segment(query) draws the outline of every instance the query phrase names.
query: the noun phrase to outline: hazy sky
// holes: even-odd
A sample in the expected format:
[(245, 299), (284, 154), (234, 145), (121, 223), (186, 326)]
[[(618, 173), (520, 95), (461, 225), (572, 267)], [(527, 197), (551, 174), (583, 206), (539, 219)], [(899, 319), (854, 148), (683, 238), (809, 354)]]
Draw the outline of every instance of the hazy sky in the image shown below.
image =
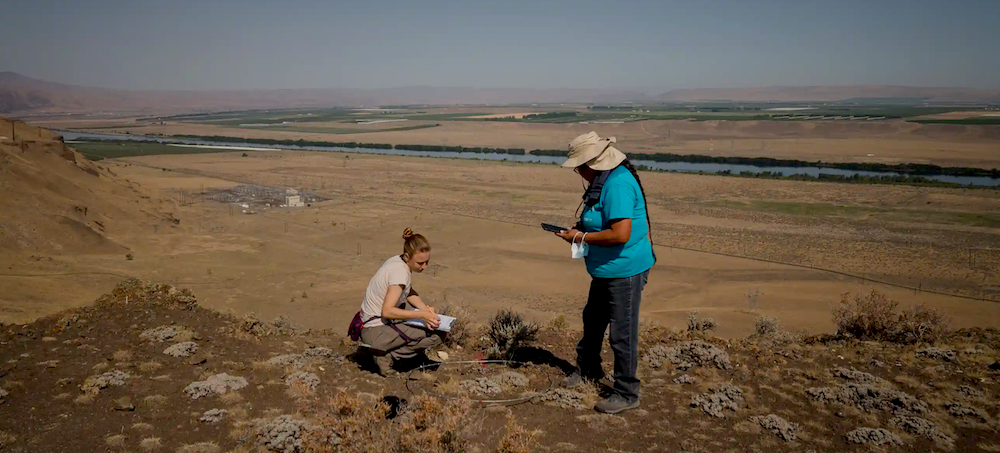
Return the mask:
[(881, 84), (1000, 88), (1000, 0), (842, 0), (528, 1), (304, 0), (124, 0), (5, 0), (0, 9), (0, 69), (61, 83), (131, 89), (374, 88), (422, 85), (447, 86), (556, 88), (641, 88), (650, 89), (784, 85)]

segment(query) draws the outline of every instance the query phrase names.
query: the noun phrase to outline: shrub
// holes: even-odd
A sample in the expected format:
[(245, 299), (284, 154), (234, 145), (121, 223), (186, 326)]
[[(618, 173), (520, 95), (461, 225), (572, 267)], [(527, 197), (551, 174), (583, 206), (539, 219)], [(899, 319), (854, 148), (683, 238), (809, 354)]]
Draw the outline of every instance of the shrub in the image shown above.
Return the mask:
[(933, 342), (946, 332), (946, 319), (939, 311), (920, 305), (897, 314), (898, 303), (873, 289), (868, 295), (855, 295), (852, 301), (850, 293), (843, 294), (839, 305), (833, 309), (833, 319), (838, 327), (837, 336), (851, 337), (863, 340), (889, 341), (902, 343)]
[(529, 453), (536, 450), (537, 446), (537, 438), (541, 431), (532, 431), (527, 429), (516, 421), (513, 414), (508, 413), (507, 418), (506, 431), (503, 437), (499, 440), (497, 448), (497, 453)]
[(780, 323), (775, 317), (759, 316), (755, 320), (755, 335), (758, 337), (768, 337), (780, 332)]
[(717, 327), (717, 323), (711, 318), (700, 318), (698, 312), (693, 312), (688, 314), (688, 320), (687, 331), (698, 332), (715, 330)]
[(533, 323), (527, 323), (520, 314), (508, 309), (504, 309), (498, 312), (489, 322), (489, 329), (487, 335), (491, 343), (487, 350), (487, 356), (491, 359), (507, 359), (513, 356), (519, 348), (529, 345), (536, 340), (539, 327)]
[(460, 306), (447, 306), (440, 310), (438, 314), (451, 316), (455, 318), (451, 326), (451, 330), (444, 337), (444, 343), (448, 346), (467, 346), (471, 341), (473, 337), (473, 329), (470, 321), (472, 314), (466, 307)]

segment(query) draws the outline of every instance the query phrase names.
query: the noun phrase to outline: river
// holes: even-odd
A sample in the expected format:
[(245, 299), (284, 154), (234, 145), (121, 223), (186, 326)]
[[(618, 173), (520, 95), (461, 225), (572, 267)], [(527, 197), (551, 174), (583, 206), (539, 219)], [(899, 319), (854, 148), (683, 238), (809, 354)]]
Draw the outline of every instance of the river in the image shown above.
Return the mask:
[[(54, 130), (67, 141), (105, 140), (152, 141), (196, 147), (235, 151), (242, 150), (256, 150), (285, 149), (370, 154), (483, 160), (554, 164), (559, 164), (566, 158), (557, 156), (520, 155), (492, 153), (420, 151), (393, 149), (348, 148), (339, 147), (248, 144), (244, 145), (169, 137), (83, 133), (63, 130)], [(882, 172), (813, 167), (777, 167), (731, 164), (683, 162), (659, 162), (634, 158), (630, 161), (636, 166), (642, 166), (653, 170), (690, 173), (705, 173), (712, 174), (729, 172), (733, 174), (748, 173), (755, 174), (768, 173), (788, 176), (801, 175), (816, 177), (822, 175), (882, 177), (900, 177), (905, 175), (894, 172)], [(1000, 187), (1000, 179), (981, 176), (921, 175), (924, 179), (954, 184), (990, 187)]]

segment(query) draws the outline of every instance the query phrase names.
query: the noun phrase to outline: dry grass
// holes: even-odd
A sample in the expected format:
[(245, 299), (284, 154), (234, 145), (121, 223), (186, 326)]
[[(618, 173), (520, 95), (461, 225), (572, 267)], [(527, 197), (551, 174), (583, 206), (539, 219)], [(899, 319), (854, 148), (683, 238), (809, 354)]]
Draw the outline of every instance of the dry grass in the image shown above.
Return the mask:
[[(425, 395), (418, 396), (392, 421), (385, 420), (390, 407), (377, 397), (366, 394), (351, 394), (343, 390), (324, 403), (313, 400), (300, 402), (303, 409), (311, 413), (314, 427), (303, 438), (304, 450), (312, 452), (343, 452), (350, 453), (396, 451), (443, 452), (468, 451), (472, 445), (472, 439), (481, 431), (481, 422), (469, 416), (470, 404), (464, 401), (444, 401)], [(340, 446), (332, 446), (328, 440), (330, 436), (338, 436), (341, 440)]]
[(105, 371), (109, 368), (110, 368), (110, 364), (106, 361), (102, 361), (92, 367), (92, 371), (96, 373), (99, 373)]
[(83, 405), (90, 404), (95, 400), (95, 396), (89, 393), (85, 393), (81, 395), (74, 399), (75, 403)]
[(161, 408), (166, 405), (168, 401), (168, 397), (161, 395), (152, 395), (143, 398), (143, 405), (152, 409), (157, 409)]
[(450, 346), (467, 346), (475, 339), (475, 329), (473, 324), (474, 314), (472, 310), (465, 306), (461, 305), (452, 305), (442, 308), (438, 313), (450, 316), (456, 318), (452, 324), (450, 332), (444, 338), (445, 345)]
[(237, 392), (231, 391), (223, 394), (219, 396), (219, 400), (224, 404), (228, 405), (237, 404), (242, 402), (246, 399)]
[(122, 448), (125, 446), (126, 436), (119, 434), (117, 435), (110, 435), (105, 437), (105, 442), (108, 447), (118, 448)]
[(153, 425), (152, 425), (148, 423), (136, 423), (131, 426), (131, 429), (138, 431), (148, 431), (153, 429)]
[(175, 453), (219, 453), (221, 450), (219, 446), (214, 442), (201, 442), (197, 443), (184, 445), (177, 449)]
[(117, 362), (127, 362), (131, 360), (133, 356), (132, 352), (129, 350), (123, 349), (115, 352), (112, 357)]
[(145, 438), (140, 442), (140, 448), (147, 452), (155, 450), (161, 447), (162, 443), (161, 438), (157, 437), (151, 437)]
[(156, 361), (148, 361), (140, 364), (139, 367), (140, 371), (148, 373), (150, 372), (154, 372), (162, 368), (162, 364)]

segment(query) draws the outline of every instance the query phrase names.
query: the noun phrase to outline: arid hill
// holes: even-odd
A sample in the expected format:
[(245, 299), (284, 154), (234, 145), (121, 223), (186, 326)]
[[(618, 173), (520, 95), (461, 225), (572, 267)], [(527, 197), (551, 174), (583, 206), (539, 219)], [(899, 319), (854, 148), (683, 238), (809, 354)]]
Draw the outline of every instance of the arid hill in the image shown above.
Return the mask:
[[(200, 307), (191, 291), (129, 279), (90, 306), (67, 311), (23, 325), (0, 325), (0, 449), (9, 452), (58, 451), (62, 452), (125, 451), (197, 453), (412, 452), (552, 452), (657, 451), (726, 452), (995, 451), (1000, 440), (997, 403), (1000, 339), (997, 330), (971, 329), (900, 343), (895, 340), (861, 341), (847, 337), (802, 337), (783, 331), (774, 319), (758, 318), (756, 332), (746, 339), (722, 340), (711, 336), (712, 320), (693, 318), (686, 332), (644, 324), (640, 333), (640, 376), (643, 381), (641, 408), (616, 415), (598, 414), (591, 407), (608, 383), (570, 389), (554, 387), (574, 356), (573, 342), (580, 335), (557, 321), (544, 326), (509, 355), (515, 366), (483, 363), (481, 358), (507, 339), (507, 328), (525, 326), (526, 322), (496, 315), (484, 326), (470, 325), (443, 350), (451, 356), (415, 381), (406, 371), (384, 378), (369, 372), (371, 364), (340, 331), (300, 331), (281, 318), (271, 321), (225, 315)], [(475, 403), (483, 399), (507, 403)]]
[(129, 246), (116, 238), (138, 228), (169, 228), (177, 223), (169, 213), (171, 204), (164, 200), (152, 198), (136, 184), (118, 176), (102, 165), (96, 164), (65, 144), (59, 136), (44, 129), (27, 125), (19, 121), (14, 123), (14, 130), (10, 120), (0, 117), (0, 252), (56, 253), (61, 254), (126, 253)]
[(877, 85), (875, 86), (785, 86), (734, 88), (706, 88), (673, 90), (656, 97), (661, 101), (707, 101), (712, 100), (758, 102), (828, 102), (861, 99), (895, 98), (918, 99), (931, 102), (1000, 102), (1000, 91), (981, 90), (958, 87), (937, 87), (887, 86)]
[(507, 104), (604, 103), (722, 100), (731, 101), (823, 102), (859, 98), (905, 98), (939, 102), (1000, 102), (1000, 92), (961, 88), (870, 86), (761, 87), (751, 88), (707, 88), (673, 90), (655, 97), (638, 90), (614, 89), (566, 89), (490, 88), (417, 86), (379, 89), (277, 89), (261, 90), (159, 91), (119, 90), (59, 84), (32, 78), (12, 72), (0, 72), (0, 113), (15, 113), (19, 115), (83, 113), (96, 114), (158, 114), (211, 111), (279, 108), (352, 107), (386, 105), (503, 105)]

